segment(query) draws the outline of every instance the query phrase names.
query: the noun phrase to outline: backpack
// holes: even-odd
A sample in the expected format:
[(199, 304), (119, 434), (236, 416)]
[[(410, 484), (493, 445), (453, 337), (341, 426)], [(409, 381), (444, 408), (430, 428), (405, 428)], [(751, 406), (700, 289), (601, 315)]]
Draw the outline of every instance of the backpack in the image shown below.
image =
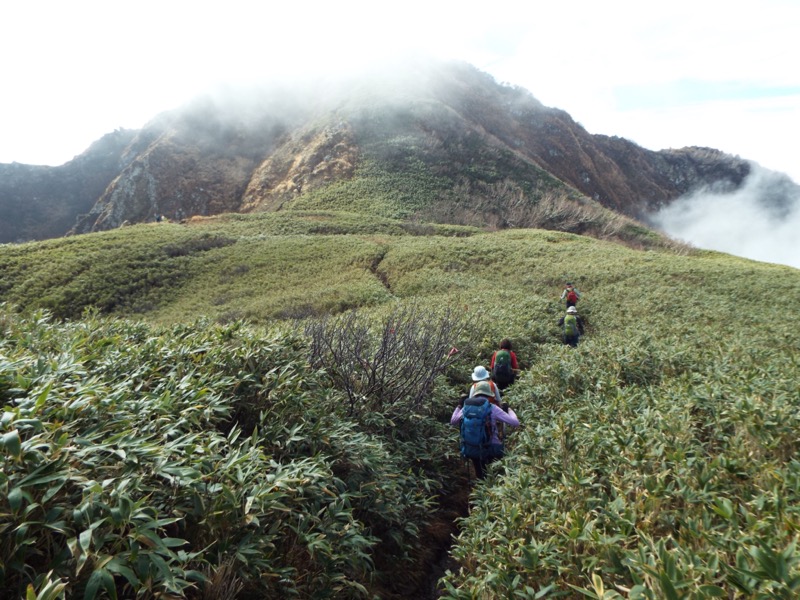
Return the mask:
[(567, 314), (564, 319), (564, 332), (566, 336), (571, 337), (577, 336), (579, 332), (578, 327), (577, 321), (577, 317), (572, 314)]
[(464, 458), (486, 459), (490, 457), (490, 446), (492, 434), (491, 427), (491, 404), (486, 396), (477, 396), (465, 400), (462, 413), (461, 432), (461, 442), (460, 446), (461, 454)]
[(577, 293), (572, 289), (570, 289), (567, 294), (566, 298), (567, 302), (572, 304), (572, 305), (576, 304), (579, 298), (578, 297)]
[(492, 377), (496, 383), (502, 386), (511, 384), (514, 380), (514, 374), (511, 362), (511, 355), (508, 350), (502, 349), (495, 354), (495, 358), (494, 365), (492, 369)]

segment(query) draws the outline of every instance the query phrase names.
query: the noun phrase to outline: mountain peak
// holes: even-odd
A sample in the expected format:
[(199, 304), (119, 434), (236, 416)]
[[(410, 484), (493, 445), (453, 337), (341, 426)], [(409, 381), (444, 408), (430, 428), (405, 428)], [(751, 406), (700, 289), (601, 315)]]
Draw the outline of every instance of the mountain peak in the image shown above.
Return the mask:
[[(525, 89), (499, 84), (489, 75), (464, 62), (416, 61), (392, 64), (357, 77), (214, 92), (156, 117), (140, 131), (119, 131), (104, 137), (79, 157), (63, 166), (45, 171), (32, 168), (10, 177), (9, 165), (0, 165), (0, 211), (26, 223), (1, 233), (3, 240), (34, 239), (113, 228), (128, 223), (152, 221), (159, 214), (178, 220), (199, 215), (315, 207), (379, 213), (384, 216), (502, 227), (549, 227), (570, 230), (570, 224), (541, 218), (546, 203), (590, 207), (597, 214), (608, 210), (636, 220), (699, 187), (717, 185), (740, 186), (750, 170), (749, 162), (713, 149), (693, 148), (652, 152), (622, 138), (590, 134), (561, 109), (546, 107)], [(80, 186), (80, 202), (67, 200), (79, 193), (63, 183), (86, 177), (94, 184)], [(27, 208), (35, 195), (39, 199), (32, 214)]]

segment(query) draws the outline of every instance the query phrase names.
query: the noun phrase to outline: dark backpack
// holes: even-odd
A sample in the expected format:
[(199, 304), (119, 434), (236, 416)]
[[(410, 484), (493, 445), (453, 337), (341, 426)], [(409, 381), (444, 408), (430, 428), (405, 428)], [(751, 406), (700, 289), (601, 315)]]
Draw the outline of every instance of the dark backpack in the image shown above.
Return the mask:
[(573, 305), (577, 303), (578, 299), (579, 299), (577, 294), (574, 290), (570, 290), (567, 294), (566, 298), (567, 302), (572, 304)]
[(461, 455), (466, 458), (486, 459), (490, 458), (491, 428), (491, 404), (486, 396), (475, 396), (464, 401), (461, 426)]
[(502, 386), (511, 384), (514, 380), (514, 374), (512, 364), (510, 351), (504, 349), (498, 351), (495, 355), (494, 365), (492, 369), (492, 377), (496, 383)]

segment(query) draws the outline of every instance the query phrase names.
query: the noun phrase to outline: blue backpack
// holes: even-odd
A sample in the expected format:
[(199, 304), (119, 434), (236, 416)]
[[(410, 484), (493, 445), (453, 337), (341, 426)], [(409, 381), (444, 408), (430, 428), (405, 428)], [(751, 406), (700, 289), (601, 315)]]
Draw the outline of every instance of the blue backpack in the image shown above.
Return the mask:
[(488, 398), (484, 396), (475, 396), (464, 401), (461, 426), (461, 455), (466, 458), (486, 459), (491, 457), (491, 450), (490, 446), (492, 434), (491, 427), (491, 404)]

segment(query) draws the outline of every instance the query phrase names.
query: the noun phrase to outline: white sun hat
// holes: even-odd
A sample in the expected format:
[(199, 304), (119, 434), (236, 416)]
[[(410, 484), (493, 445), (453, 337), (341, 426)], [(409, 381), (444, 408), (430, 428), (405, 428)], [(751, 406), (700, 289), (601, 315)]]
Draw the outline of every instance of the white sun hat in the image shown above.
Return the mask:
[(476, 366), (473, 371), (472, 376), (472, 381), (482, 381), (490, 379), (490, 375), (486, 368), (482, 366)]

